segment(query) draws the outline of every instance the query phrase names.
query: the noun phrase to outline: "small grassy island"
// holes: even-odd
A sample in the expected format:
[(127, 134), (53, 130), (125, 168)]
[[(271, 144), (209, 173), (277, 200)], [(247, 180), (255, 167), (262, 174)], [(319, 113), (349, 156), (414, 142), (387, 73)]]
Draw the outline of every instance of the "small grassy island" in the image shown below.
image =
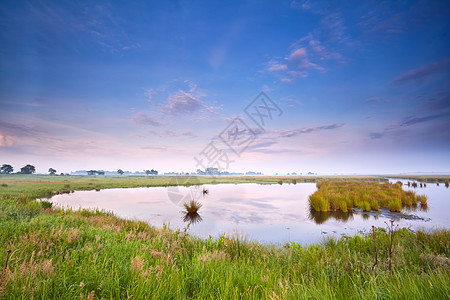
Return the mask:
[(377, 211), (381, 208), (386, 208), (393, 212), (400, 212), (403, 206), (417, 206), (418, 203), (423, 206), (427, 206), (427, 197), (422, 195), (416, 195), (414, 191), (403, 191), (401, 181), (394, 184), (387, 182), (380, 183), (378, 182), (352, 181), (319, 181), (317, 184), (318, 190), (309, 197), (309, 203), (313, 210), (322, 212), (333, 211), (339, 211), (346, 212), (350, 211), (355, 207), (362, 209), (364, 211), (370, 211), (371, 209)]

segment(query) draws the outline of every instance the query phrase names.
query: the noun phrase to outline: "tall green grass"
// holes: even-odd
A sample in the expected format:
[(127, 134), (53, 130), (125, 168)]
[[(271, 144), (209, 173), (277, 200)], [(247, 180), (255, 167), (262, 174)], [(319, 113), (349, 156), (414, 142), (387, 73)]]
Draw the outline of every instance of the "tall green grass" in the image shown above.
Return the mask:
[(427, 197), (423, 195), (417, 195), (411, 191), (403, 191), (401, 182), (394, 184), (387, 182), (380, 183), (376, 182), (356, 181), (319, 181), (317, 184), (318, 190), (313, 194), (309, 196), (309, 203), (312, 209), (323, 212), (330, 211), (340, 211), (344, 212), (351, 211), (354, 207), (367, 211), (373, 210), (377, 211), (381, 208), (387, 208), (391, 211), (396, 212), (400, 212), (403, 206), (411, 207), (421, 203), (422, 206), (427, 205)]

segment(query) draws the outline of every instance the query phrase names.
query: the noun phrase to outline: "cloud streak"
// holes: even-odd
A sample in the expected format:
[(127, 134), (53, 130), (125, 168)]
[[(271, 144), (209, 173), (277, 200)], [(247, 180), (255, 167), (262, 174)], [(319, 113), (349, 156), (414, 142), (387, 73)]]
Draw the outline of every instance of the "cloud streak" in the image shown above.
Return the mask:
[(279, 137), (284, 138), (299, 136), (299, 135), (311, 133), (324, 130), (332, 130), (341, 128), (346, 125), (344, 124), (346, 123), (337, 123), (333, 124), (325, 125), (314, 127), (308, 127), (292, 130), (282, 130), (278, 131), (279, 135)]
[(445, 59), (440, 61), (431, 63), (430, 65), (420, 67), (416, 69), (411, 70), (395, 78), (392, 82), (394, 84), (401, 84), (406, 83), (412, 81), (421, 83), (428, 77), (439, 72), (444, 71), (448, 72), (448, 68), (450, 64), (450, 59)]
[(409, 116), (404, 118), (398, 122), (394, 123), (387, 127), (381, 132), (373, 132), (368, 134), (368, 137), (373, 140), (380, 139), (386, 136), (403, 128), (405, 128), (419, 124), (430, 122), (436, 120), (447, 117), (450, 117), (450, 112), (445, 112), (443, 113), (425, 116)]
[(147, 113), (143, 111), (141, 111), (132, 116), (131, 120), (136, 124), (142, 126), (159, 126), (163, 125), (159, 122), (155, 120)]

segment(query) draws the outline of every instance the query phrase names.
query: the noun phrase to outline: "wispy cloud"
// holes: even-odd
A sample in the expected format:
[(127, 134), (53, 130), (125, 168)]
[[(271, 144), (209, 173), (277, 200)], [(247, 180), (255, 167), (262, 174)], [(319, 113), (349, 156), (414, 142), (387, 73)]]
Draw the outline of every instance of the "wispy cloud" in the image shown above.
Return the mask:
[(175, 115), (190, 113), (194, 112), (204, 107), (198, 96), (193, 95), (192, 93), (187, 92), (180, 90), (170, 95), (168, 99), (168, 103), (165, 107), (165, 111), (170, 114)]
[(288, 55), (282, 59), (276, 58), (271, 59), (267, 64), (267, 71), (276, 75), (283, 82), (287, 83), (292, 82), (297, 78), (305, 78), (313, 71), (326, 72), (326, 67), (324, 66), (330, 62), (344, 62), (345, 60), (341, 54), (331, 50), (320, 41), (309, 34), (291, 45)]
[(369, 133), (369, 138), (373, 140), (379, 139), (383, 137), (386, 133), (387, 132), (371, 132), (373, 133)]
[(21, 124), (15, 124), (7, 122), (1, 121), (0, 122), (0, 133), (5, 136), (15, 136), (17, 137), (34, 136), (38, 134), (43, 132), (43, 130), (38, 128), (25, 125)]
[[(188, 115), (192, 115), (193, 119), (203, 119), (207, 117), (207, 115), (216, 114), (218, 110), (222, 109), (222, 105), (217, 107), (205, 104), (201, 99), (207, 96), (203, 90), (199, 88), (197, 84), (191, 81), (187, 80), (186, 79), (185, 84), (189, 85), (187, 89), (180, 89), (177, 91), (170, 94), (167, 99), (167, 103), (163, 109), (163, 114), (173, 116)], [(194, 113), (200, 113), (200, 115), (194, 115)]]
[(284, 71), (288, 70), (288, 68), (287, 64), (280, 63), (274, 60), (272, 60), (268, 62), (268, 68), (267, 66), (268, 71), (272, 72), (277, 71)]
[(360, 17), (360, 21), (358, 25), (365, 34), (365, 35), (378, 37), (378, 39), (389, 40), (398, 35), (406, 32), (408, 26), (405, 17), (406, 17), (404, 13), (397, 10), (392, 10), (389, 6), (392, 4), (388, 2), (380, 2), (377, 6), (365, 14)]
[(143, 146), (140, 148), (144, 150), (161, 151), (159, 152), (167, 151), (169, 148), (167, 146), (161, 145), (162, 146), (156, 145), (153, 145), (149, 146)]
[(431, 96), (419, 96), (417, 97), (423, 101), (423, 105), (419, 108), (426, 110), (445, 110), (450, 108), (450, 94), (449, 92), (445, 90), (440, 90), (442, 91), (438, 91), (435, 95)]
[(426, 66), (422, 66), (418, 68), (409, 71), (395, 78), (392, 82), (394, 84), (400, 84), (412, 81), (422, 83), (427, 77), (439, 72), (449, 72), (450, 59), (445, 59), (440, 61), (432, 63)]
[(365, 102), (368, 103), (375, 103), (380, 101), (380, 98), (378, 97), (373, 97), (366, 99)]
[(439, 118), (446, 117), (450, 116), (450, 112), (444, 112), (446, 113), (434, 114), (436, 115), (422, 116), (410, 116), (405, 118), (399, 122), (393, 125), (392, 128), (396, 128), (410, 126), (421, 123), (432, 121)]
[(146, 125), (154, 126), (158, 126), (162, 125), (161, 123), (155, 120), (147, 113), (143, 111), (140, 111), (133, 115), (131, 119), (135, 124), (142, 126), (148, 126)]
[(280, 130), (278, 131), (279, 137), (285, 138), (288, 137), (293, 137), (318, 131), (325, 130), (332, 130), (337, 129), (342, 127), (346, 124), (344, 123), (337, 123), (333, 124), (325, 125), (314, 127), (308, 127), (292, 130)]
[(336, 43), (348, 43), (351, 39), (349, 34), (347, 34), (347, 29), (344, 23), (345, 23), (340, 13), (335, 11), (333, 12), (329, 12), (324, 15), (321, 21), (323, 28), (324, 26), (324, 31), (328, 37), (327, 42)]
[(439, 119), (446, 118), (450, 116), (450, 112), (446, 112), (438, 114), (423, 116), (419, 116), (415, 115), (406, 117), (399, 121), (391, 124), (383, 130), (379, 132), (373, 132), (368, 134), (368, 137), (373, 140), (377, 139), (381, 139), (381, 138), (396, 132), (402, 129), (419, 124), (421, 124), (434, 121)]
[(159, 132), (153, 130), (149, 130), (146, 132), (152, 135), (157, 136), (162, 138), (166, 138), (183, 137), (196, 138), (197, 136), (198, 135), (191, 131), (187, 131), (181, 132), (180, 133), (167, 129), (166, 130)]

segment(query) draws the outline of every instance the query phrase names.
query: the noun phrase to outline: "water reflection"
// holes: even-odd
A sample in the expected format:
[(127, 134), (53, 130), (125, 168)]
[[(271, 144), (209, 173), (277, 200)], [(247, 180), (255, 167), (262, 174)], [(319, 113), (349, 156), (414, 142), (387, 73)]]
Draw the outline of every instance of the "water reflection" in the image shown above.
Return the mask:
[(421, 204), (417, 205), (418, 204), (414, 204), (410, 206), (406, 205), (402, 205), (402, 210), (405, 212), (415, 212), (419, 211), (426, 212), (429, 210), (428, 205)]
[[(394, 218), (387, 209), (381, 212), (363, 212), (357, 209), (352, 213), (333, 212), (319, 213), (310, 211), (308, 197), (317, 190), (315, 183), (298, 183), (278, 185), (238, 184), (199, 185), (184, 186), (102, 190), (98, 192), (92, 191), (77, 191), (73, 193), (55, 196), (50, 200), (57, 206), (77, 208), (101, 209), (114, 212), (118, 217), (141, 220), (157, 227), (169, 224), (172, 229), (189, 228), (190, 234), (206, 238), (210, 236), (219, 237), (224, 233), (229, 234), (233, 233), (245, 235), (248, 240), (257, 240), (264, 243), (282, 243), (294, 241), (304, 244), (319, 242), (324, 233), (339, 236), (344, 233), (350, 235), (362, 230), (371, 230), (371, 225), (384, 227), (384, 221)], [(449, 227), (448, 212), (450, 208), (449, 191), (444, 185), (427, 184), (427, 187), (420, 191), (428, 197), (428, 207), (406, 207), (402, 212), (407, 215), (416, 215), (421, 218), (401, 219), (397, 220), (401, 226), (415, 229), (424, 228)], [(189, 204), (192, 199), (203, 205), (195, 212), (190, 212), (184, 207), (184, 203)], [(403, 189), (414, 192), (414, 188), (410, 187), (403, 180)], [(363, 214), (369, 215), (368, 219), (364, 220)]]
[(190, 224), (194, 224), (203, 221), (202, 217), (197, 213), (199, 212), (185, 212), (183, 219), (184, 222), (188, 222)]
[(314, 210), (310, 207), (309, 209), (308, 216), (309, 219), (314, 221), (317, 224), (322, 224), (326, 222), (330, 218), (334, 219), (338, 221), (347, 222), (353, 220), (353, 212), (349, 212), (345, 213), (341, 211), (318, 212)]
[(383, 209), (376, 211), (365, 212), (359, 209), (356, 209), (352, 212), (333, 211), (323, 212), (318, 212), (314, 210), (311, 206), (309, 206), (308, 217), (309, 219), (314, 221), (317, 224), (324, 224), (327, 220), (332, 219), (345, 223), (353, 220), (355, 214), (361, 215), (362, 219), (366, 221), (371, 219), (371, 217), (376, 220), (380, 217), (378, 216), (395, 217), (409, 219), (416, 217), (407, 213), (422, 211), (420, 212), (428, 212), (429, 209), (427, 205), (419, 205), (403, 205), (402, 209), (403, 213), (401, 214), (397, 213), (393, 213)]

